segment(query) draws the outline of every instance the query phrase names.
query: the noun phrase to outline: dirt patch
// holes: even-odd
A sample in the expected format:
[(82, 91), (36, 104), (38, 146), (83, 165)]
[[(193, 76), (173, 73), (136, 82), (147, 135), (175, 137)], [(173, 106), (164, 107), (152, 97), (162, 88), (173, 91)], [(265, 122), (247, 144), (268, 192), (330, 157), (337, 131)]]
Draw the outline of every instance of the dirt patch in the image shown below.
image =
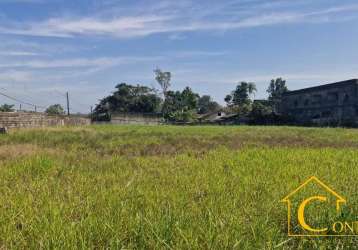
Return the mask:
[(15, 144), (11, 145), (4, 145), (0, 146), (0, 160), (7, 160), (17, 158), (32, 156), (41, 153), (46, 153), (55, 154), (60, 153), (56, 150), (50, 149), (45, 149), (35, 145), (29, 144)]

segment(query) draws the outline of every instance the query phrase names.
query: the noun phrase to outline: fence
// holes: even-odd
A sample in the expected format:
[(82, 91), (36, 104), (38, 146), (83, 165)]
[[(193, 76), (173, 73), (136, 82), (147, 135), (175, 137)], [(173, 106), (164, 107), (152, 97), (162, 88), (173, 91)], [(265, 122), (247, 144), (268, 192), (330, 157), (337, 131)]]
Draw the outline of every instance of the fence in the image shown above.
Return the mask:
[(91, 123), (91, 119), (80, 117), (73, 116), (75, 117), (58, 116), (48, 115), (43, 113), (27, 112), (0, 112), (0, 127), (15, 128), (31, 128), (53, 126), (64, 126), (68, 125), (75, 126), (84, 125), (88, 125)]
[(134, 124), (153, 125), (158, 125), (164, 123), (162, 116), (158, 114), (112, 114), (110, 123), (113, 124)]

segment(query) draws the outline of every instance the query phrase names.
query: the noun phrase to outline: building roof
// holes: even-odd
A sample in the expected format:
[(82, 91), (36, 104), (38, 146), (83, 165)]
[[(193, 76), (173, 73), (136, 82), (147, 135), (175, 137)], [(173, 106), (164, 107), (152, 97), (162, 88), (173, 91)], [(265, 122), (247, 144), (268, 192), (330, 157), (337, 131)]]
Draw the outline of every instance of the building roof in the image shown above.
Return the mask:
[(358, 79), (351, 79), (349, 80), (348, 80), (332, 83), (315, 86), (292, 91), (289, 91), (283, 94), (285, 95), (289, 95), (301, 93), (308, 92), (316, 90), (322, 90), (332, 88), (340, 87), (354, 84), (358, 86)]
[(252, 102), (255, 103), (268, 104), (271, 102), (269, 100), (265, 99), (256, 99)]
[(216, 111), (211, 111), (207, 113), (201, 114), (198, 115), (199, 118), (206, 118), (212, 116), (218, 116), (219, 113), (226, 114), (226, 112), (222, 109), (220, 109)]

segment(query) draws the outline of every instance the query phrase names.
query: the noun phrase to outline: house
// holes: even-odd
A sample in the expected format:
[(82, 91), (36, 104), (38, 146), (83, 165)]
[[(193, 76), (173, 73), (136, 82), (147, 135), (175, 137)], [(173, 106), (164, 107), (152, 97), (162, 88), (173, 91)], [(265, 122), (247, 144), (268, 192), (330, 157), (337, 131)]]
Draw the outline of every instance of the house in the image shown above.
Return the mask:
[(261, 99), (255, 99), (253, 102), (254, 106), (256, 104), (260, 104), (264, 106), (270, 106), (270, 101), (269, 100)]
[(349, 80), (296, 90), (287, 92), (283, 95), (280, 110), (280, 114), (292, 117), (295, 123), (300, 124), (334, 125), (347, 125), (354, 126), (358, 125), (358, 78)]
[(248, 124), (249, 122), (249, 118), (245, 117), (239, 117), (239, 114), (233, 113), (229, 114), (223, 111), (217, 111), (219, 112), (215, 112), (207, 114), (202, 115), (198, 117), (199, 123), (209, 124), (228, 125)]
[(198, 118), (199, 122), (210, 123), (214, 123), (218, 121), (223, 117), (227, 115), (226, 114), (224, 111), (215, 111), (217, 112), (213, 112), (205, 114), (199, 115)]

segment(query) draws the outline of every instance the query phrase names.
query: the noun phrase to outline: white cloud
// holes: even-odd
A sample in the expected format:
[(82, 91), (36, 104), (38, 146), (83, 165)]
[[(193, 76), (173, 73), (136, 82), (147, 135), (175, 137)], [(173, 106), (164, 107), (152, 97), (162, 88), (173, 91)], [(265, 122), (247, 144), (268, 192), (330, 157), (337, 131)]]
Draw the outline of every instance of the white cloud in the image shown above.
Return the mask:
[(71, 37), (78, 34), (87, 35), (109, 35), (123, 38), (149, 35), (149, 34), (166, 31), (162, 24), (170, 17), (150, 16), (143, 16), (139, 17), (125, 17), (108, 20), (93, 18), (65, 19), (50, 19), (40, 23), (33, 23), (26, 27), (22, 28), (10, 28), (0, 27), (0, 33), (16, 34), (21, 35), (41, 36), (62, 37)]
[(0, 4), (5, 3), (44, 3), (47, 1), (45, 0), (0, 0)]
[(38, 69), (64, 68), (100, 67), (103, 68), (111, 67), (119, 65), (130, 64), (148, 61), (153, 61), (162, 59), (160, 57), (104, 57), (100, 58), (95, 58), (91, 59), (87, 58), (74, 58), (58, 60), (28, 60), (24, 61), (24, 60), (12, 62), (0, 62), (0, 68), (9, 68), (20, 67)]
[[(338, 14), (344, 12), (351, 12), (358, 9), (357, 3), (350, 5), (343, 5), (311, 11), (302, 11), (300, 12), (287, 10), (285, 11), (266, 10), (261, 12), (242, 15), (231, 15), (225, 16), (225, 11), (220, 12), (225, 5), (214, 8), (199, 10), (193, 7), (188, 9), (186, 14), (186, 8), (182, 7), (177, 12), (170, 9), (166, 11), (167, 5), (161, 6), (165, 10), (155, 11), (151, 10), (139, 15), (131, 14), (116, 16), (109, 18), (101, 16), (77, 17), (50, 18), (40, 22), (14, 23), (4, 26), (0, 26), (0, 33), (37, 36), (64, 37), (71, 37), (80, 35), (93, 36), (110, 36), (118, 38), (126, 38), (141, 37), (161, 33), (169, 33), (171, 38), (176, 38), (180, 33), (198, 31), (221, 31), (255, 27), (273, 25), (303, 22), (325, 22), (336, 19)], [(198, 12), (197, 16), (194, 11)]]
[(0, 80), (2, 85), (9, 82), (26, 82), (31, 81), (34, 79), (32, 73), (27, 71), (9, 70), (8, 71), (0, 72)]
[[(223, 99), (222, 95), (229, 92), (238, 81), (252, 81), (257, 82), (261, 97), (265, 95), (265, 90), (270, 79), (276, 77), (282, 77), (288, 80), (290, 88), (300, 88), (308, 85), (335, 81), (354, 77), (356, 71), (352, 65), (333, 65), (320, 72), (322, 65), (313, 66), (306, 72), (299, 72), (288, 67), (285, 74), (278, 72), (260, 71), (267, 66), (259, 63), (252, 66), (252, 61), (248, 61), (249, 66), (240, 67), (240, 60), (246, 60), (245, 53), (241, 56), (239, 49), (232, 55), (221, 46), (222, 51), (210, 50), (210, 46), (190, 45), (189, 41), (177, 41), (189, 38), (190, 32), (213, 32), (232, 31), (257, 27), (303, 23), (342, 21), (357, 17), (358, 4), (333, 6), (326, 4), (322, 8), (308, 0), (293, 1), (289, 0), (264, 1), (240, 0), (214, 1), (184, 0), (177, 1), (146, 0), (123, 6), (122, 1), (110, 0), (97, 1), (100, 9), (86, 16), (75, 15), (70, 11), (64, 16), (60, 13), (46, 19), (40, 20), (26, 16), (25, 21), (11, 21), (4, 16), (0, 24), (0, 33), (24, 35), (25, 37), (2, 35), (0, 46), (0, 87), (9, 83), (20, 97), (21, 87), (25, 85), (35, 93), (31, 95), (37, 103), (46, 104), (46, 100), (39, 97), (43, 95), (51, 102), (50, 94), (40, 93), (46, 91), (50, 92), (56, 89), (63, 91), (69, 90), (74, 97), (89, 105), (99, 98), (111, 92), (116, 81), (139, 82), (145, 84), (155, 83), (152, 70), (156, 66), (162, 66), (174, 73), (174, 88), (181, 88), (189, 84), (193, 87), (200, 87), (198, 92), (206, 91), (216, 97), (218, 101)], [(121, 55), (110, 54), (114, 49), (103, 49), (107, 44), (112, 43), (112, 38), (119, 39), (145, 37), (154, 34), (163, 34), (176, 42), (164, 41), (172, 46), (181, 43), (177, 51), (167, 51), (165, 47), (146, 51), (142, 50), (145, 55), (156, 55), (154, 56), (128, 56), (134, 51), (117, 50)], [(63, 37), (70, 38), (87, 36), (83, 39), (29, 39), (25, 36)], [(281, 63), (274, 69), (280, 69)], [(25, 2), (27, 0), (13, 0)], [(104, 42), (104, 38), (111, 38)], [(99, 47), (93, 50), (94, 45)]]
[[(34, 56), (39, 54), (30, 52), (20, 51), (0, 51), (0, 55), (9, 56), (19, 56), (20, 60), (0, 60), (0, 68), (18, 68), (41, 69), (47, 69), (66, 68), (70, 69), (79, 68), (88, 68), (88, 72), (96, 72), (99, 70), (121, 65), (125, 65), (143, 63), (152, 63), (152, 64), (174, 58), (179, 59), (200, 57), (205, 57), (222, 56), (228, 53), (225, 51), (212, 51), (190, 50), (181, 50), (177, 51), (171, 51), (159, 54), (156, 56), (129, 56), (107, 57), (83, 58), (50, 59), (32, 59), (23, 60), (20, 56)], [(81, 73), (86, 72), (82, 70)]]
[(0, 51), (0, 56), (35, 56), (39, 55), (38, 53), (25, 51)]
[(185, 40), (186, 38), (186, 36), (182, 34), (176, 33), (169, 35), (168, 39), (169, 38), (171, 40)]
[(222, 56), (227, 54), (229, 52), (223, 51), (210, 51), (192, 50), (179, 51), (181, 50), (177, 51), (176, 51), (168, 53), (169, 58), (170, 57), (183, 58), (203, 57)]

